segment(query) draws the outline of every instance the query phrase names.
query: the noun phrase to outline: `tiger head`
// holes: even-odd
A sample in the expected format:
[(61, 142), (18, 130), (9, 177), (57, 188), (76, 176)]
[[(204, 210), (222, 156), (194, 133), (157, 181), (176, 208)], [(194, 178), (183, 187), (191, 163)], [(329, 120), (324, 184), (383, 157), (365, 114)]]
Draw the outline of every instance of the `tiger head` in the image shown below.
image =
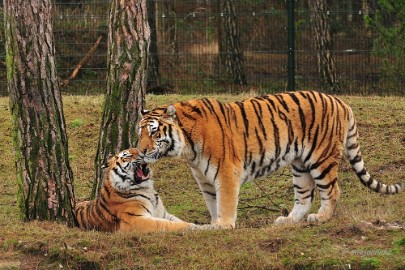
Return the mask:
[(114, 188), (120, 192), (127, 192), (132, 190), (138, 186), (143, 186), (148, 185), (150, 177), (150, 171), (146, 163), (141, 160), (138, 150), (134, 148), (130, 148), (123, 151), (109, 159), (108, 163), (109, 173), (109, 179), (111, 184)]
[(184, 143), (183, 133), (179, 127), (176, 117), (176, 108), (172, 105), (169, 106), (157, 108), (151, 111), (143, 111), (138, 130), (139, 134), (138, 149), (142, 153), (144, 162), (153, 162), (165, 156), (178, 156), (181, 154)]

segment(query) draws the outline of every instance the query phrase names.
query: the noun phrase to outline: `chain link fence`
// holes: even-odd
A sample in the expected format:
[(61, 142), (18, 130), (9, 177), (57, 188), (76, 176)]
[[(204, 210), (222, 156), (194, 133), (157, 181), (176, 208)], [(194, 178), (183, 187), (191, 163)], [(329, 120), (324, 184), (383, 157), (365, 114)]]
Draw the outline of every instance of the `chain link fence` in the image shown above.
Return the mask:
[[(158, 75), (157, 81), (151, 83), (151, 92), (178, 93), (207, 93), (248, 91), (263, 92), (282, 91), (287, 89), (288, 73), (287, 67), (289, 50), (287, 41), (288, 35), (287, 27), (288, 21), (286, 1), (246, 0), (233, 1), (235, 14), (221, 13), (220, 0), (190, 0), (180, 1), (158, 0), (154, 1), (148, 0), (148, 9), (155, 11), (150, 13), (152, 29), (156, 35), (156, 51), (151, 51), (151, 56), (157, 56), (158, 62), (155, 71)], [(376, 44), (380, 33), (377, 27), (367, 23), (367, 18), (374, 16), (377, 11), (377, 1), (341, 1), (326, 1), (333, 48), (330, 52), (334, 59), (336, 68), (336, 76), (342, 93), (351, 94), (389, 94), (404, 95), (405, 61), (382, 43)], [(54, 32), (58, 71), (63, 93), (82, 94), (104, 93), (105, 87), (109, 0), (55, 0), (53, 10)], [(322, 89), (319, 76), (317, 56), (307, 1), (295, 1), (295, 67), (295, 89)], [(231, 16), (236, 18), (242, 55), (242, 62), (247, 84), (243, 85), (236, 84), (228, 77), (226, 68), (221, 61), (224, 46), (221, 42), (224, 34), (223, 20)], [(7, 95), (4, 38), (3, 26), (1, 24), (0, 45), (0, 95)], [(403, 22), (398, 22), (389, 14), (385, 14), (383, 24), (394, 29), (403, 29)], [(400, 42), (399, 48), (403, 48), (403, 36), (398, 38)], [(3, 25), (2, 6), (0, 6), (0, 20)], [(398, 31), (399, 35), (404, 35), (403, 31)]]

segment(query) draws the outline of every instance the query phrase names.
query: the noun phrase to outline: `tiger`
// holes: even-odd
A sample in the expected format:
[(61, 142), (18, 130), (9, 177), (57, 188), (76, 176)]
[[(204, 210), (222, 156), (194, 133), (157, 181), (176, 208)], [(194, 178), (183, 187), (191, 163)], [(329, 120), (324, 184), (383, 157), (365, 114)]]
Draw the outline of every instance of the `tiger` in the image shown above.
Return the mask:
[(345, 151), (354, 171), (363, 185), (378, 193), (391, 194), (399, 193), (403, 188), (402, 184), (387, 185), (372, 178), (366, 169), (360, 149), (358, 130), (352, 109), (340, 99), (332, 95), (310, 90), (278, 93), (249, 98), (242, 101), (223, 103), (215, 99), (205, 98), (180, 102), (167, 106), (160, 106), (149, 111), (143, 110), (138, 125), (138, 148), (147, 163), (154, 162), (164, 157), (179, 157), (187, 162), (203, 196), (211, 217), (211, 224), (216, 228), (234, 228), (237, 216), (238, 197), (241, 185), (260, 177), (265, 176), (287, 165), (291, 167), (294, 192), (294, 206), (287, 216), (282, 215), (275, 219), (275, 224), (292, 224), (300, 222), (310, 210), (316, 189), (320, 194), (321, 204), (317, 213), (312, 213), (307, 216), (307, 222), (311, 224), (319, 224), (331, 219), (340, 196), (340, 190), (337, 179), (338, 165)]
[(196, 228), (194, 224), (185, 222), (166, 211), (162, 201), (153, 187), (153, 181), (150, 177), (150, 170), (148, 166), (139, 159), (139, 151), (134, 148), (129, 148), (110, 158), (108, 162), (108, 171), (99, 197), (94, 200), (81, 202), (76, 205), (75, 211), (75, 215), (78, 227), (84, 230), (95, 230), (109, 232), (132, 232), (145, 233), (165, 231), (178, 231)]

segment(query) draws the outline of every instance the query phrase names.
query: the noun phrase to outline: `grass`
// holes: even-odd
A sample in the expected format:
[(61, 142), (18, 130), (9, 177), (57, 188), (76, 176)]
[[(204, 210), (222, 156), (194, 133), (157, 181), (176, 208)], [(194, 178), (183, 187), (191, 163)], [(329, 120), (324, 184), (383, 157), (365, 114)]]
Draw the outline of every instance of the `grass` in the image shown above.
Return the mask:
[[(275, 210), (272, 201), (290, 210), (293, 202), (291, 175), (287, 168), (256, 182), (245, 185), (241, 191), (236, 230), (208, 231), (140, 235), (136, 233), (125, 234), (121, 233), (113, 234), (92, 231), (86, 232), (55, 223), (37, 221), (26, 223), (19, 220), (16, 198), (16, 180), (14, 174), (14, 155), (12, 146), (10, 113), (7, 98), (0, 98), (0, 148), (2, 152), (0, 163), (0, 269), (154, 269), (158, 268), (169, 269), (330, 269), (405, 269), (405, 195), (386, 196), (370, 192), (360, 184), (346, 160), (341, 163), (340, 174), (341, 198), (332, 221), (314, 227), (304, 223), (293, 226), (276, 227), (271, 224), (280, 213)], [(374, 177), (388, 183), (405, 182), (405, 97), (369, 97), (341, 96), (352, 107), (357, 117), (361, 139), (361, 144), (367, 167)], [(69, 139), (69, 157), (74, 174), (76, 199), (81, 200), (89, 197), (93, 175), (93, 162), (95, 154), (102, 107), (102, 96), (65, 96), (63, 101)], [(170, 212), (188, 221), (204, 223), (209, 222), (209, 216), (196, 183), (186, 165), (180, 160), (165, 159), (153, 165), (155, 185)], [(150, 95), (146, 102), (148, 108), (194, 97), (191, 96), (156, 96)], [(237, 96), (223, 95), (217, 97), (224, 101), (246, 98), (246, 94)], [(319, 196), (311, 211), (315, 211), (319, 205)], [(398, 224), (402, 229), (388, 226)]]

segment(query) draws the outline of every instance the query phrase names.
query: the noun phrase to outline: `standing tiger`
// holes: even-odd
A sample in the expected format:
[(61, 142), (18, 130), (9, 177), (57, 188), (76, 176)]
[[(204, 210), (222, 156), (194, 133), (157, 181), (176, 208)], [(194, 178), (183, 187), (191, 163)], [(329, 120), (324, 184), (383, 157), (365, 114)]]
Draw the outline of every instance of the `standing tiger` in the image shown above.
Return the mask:
[(107, 176), (101, 191), (100, 195), (97, 199), (90, 201), (85, 201), (77, 204), (75, 211), (77, 222), (79, 227), (86, 230), (92, 229), (111, 232), (118, 231), (130, 231), (143, 233), (159, 231), (176, 231), (197, 227), (194, 224), (185, 222), (167, 212), (164, 207), (162, 201), (153, 187), (153, 182), (150, 178), (149, 169), (145, 163), (141, 164), (138, 149), (130, 148), (109, 159)]
[(337, 180), (338, 165), (345, 151), (354, 170), (362, 183), (370, 189), (379, 193), (394, 194), (402, 190), (402, 184), (386, 185), (372, 178), (365, 168), (358, 141), (358, 133), (355, 119), (351, 108), (336, 97), (313, 91), (300, 91), (250, 98), (240, 102), (222, 103), (217, 100), (205, 98), (176, 103), (172, 105), (142, 112), (143, 116), (139, 124), (139, 139), (138, 148), (144, 155), (144, 162), (153, 162), (165, 156), (180, 157), (187, 161), (200, 188), (211, 216), (211, 223), (216, 227), (233, 228), (236, 222), (238, 197), (241, 184), (270, 173), (286, 165), (291, 165), (292, 170), (295, 201), (294, 207), (287, 217), (281, 216), (276, 219), (275, 224), (296, 223), (302, 220), (311, 207), (315, 189), (320, 192), (321, 206), (317, 213), (308, 215), (307, 219), (309, 223), (324, 222), (331, 218), (339, 198), (340, 192)]

